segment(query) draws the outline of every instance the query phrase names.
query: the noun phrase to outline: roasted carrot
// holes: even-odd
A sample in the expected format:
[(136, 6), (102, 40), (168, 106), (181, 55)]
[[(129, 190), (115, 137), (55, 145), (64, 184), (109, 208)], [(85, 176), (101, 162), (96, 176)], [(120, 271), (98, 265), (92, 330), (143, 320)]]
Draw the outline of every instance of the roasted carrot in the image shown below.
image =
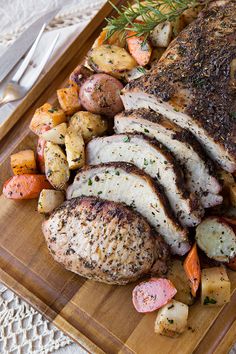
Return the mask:
[(145, 40), (143, 36), (135, 36), (135, 32), (129, 31), (127, 34), (128, 37), (126, 39), (128, 47), (130, 53), (136, 61), (140, 66), (144, 66), (148, 64), (150, 60), (152, 52), (152, 48), (148, 40)]
[(22, 200), (23, 199), (33, 199), (38, 197), (40, 193), (43, 189), (52, 189), (52, 187), (48, 181), (47, 180), (45, 175), (34, 175), (26, 174), (24, 175), (20, 175), (14, 176), (7, 180), (4, 185), (3, 188), (3, 192), (4, 196), (10, 199)]
[(191, 291), (192, 295), (195, 297), (200, 283), (201, 273), (200, 264), (197, 249), (197, 247), (196, 242), (188, 254), (184, 262), (184, 269), (190, 283)]

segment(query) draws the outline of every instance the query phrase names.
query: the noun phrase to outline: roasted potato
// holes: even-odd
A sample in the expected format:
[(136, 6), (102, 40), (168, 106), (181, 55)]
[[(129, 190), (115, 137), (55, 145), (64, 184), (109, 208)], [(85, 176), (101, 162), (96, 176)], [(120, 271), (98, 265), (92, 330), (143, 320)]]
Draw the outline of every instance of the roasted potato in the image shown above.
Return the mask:
[(63, 192), (50, 189), (43, 189), (40, 194), (38, 202), (38, 212), (41, 213), (46, 213), (44, 214), (50, 213), (57, 207), (62, 204), (65, 198), (65, 196)]
[(230, 197), (231, 205), (234, 207), (236, 207), (236, 183), (235, 183), (231, 185), (230, 188)]
[(173, 284), (177, 290), (177, 294), (175, 296), (175, 300), (185, 303), (187, 305), (192, 305), (194, 301), (194, 297), (191, 294), (191, 290), (188, 279), (186, 275), (181, 261), (176, 259), (172, 261), (172, 262), (168, 272), (167, 277)]
[(69, 79), (69, 83), (73, 85), (77, 85), (78, 87), (79, 88), (87, 78), (89, 78), (94, 72), (92, 71), (84, 65), (78, 65), (73, 71), (70, 75)]
[(223, 218), (215, 217), (208, 217), (199, 224), (196, 229), (196, 236), (195, 236), (197, 244), (206, 254), (208, 257), (221, 262), (227, 262), (236, 255), (236, 236), (234, 232), (233, 228), (226, 223)]
[(107, 116), (113, 116), (117, 113), (123, 110), (123, 104), (120, 97), (120, 92), (123, 87), (120, 81), (113, 77), (109, 75), (105, 74), (96, 74), (88, 78), (82, 86), (80, 90), (80, 100), (84, 108), (88, 111), (92, 113), (99, 114), (103, 114)]
[(104, 134), (104, 133), (107, 129), (107, 122), (103, 119), (102, 119), (100, 115), (95, 114), (85, 111), (82, 111), (75, 113), (71, 118), (68, 126), (75, 130), (81, 134), (85, 142), (87, 142), (93, 138), (91, 137), (100, 136)]
[(150, 36), (151, 42), (154, 47), (164, 47), (164, 48), (168, 47), (172, 37), (172, 25), (170, 21), (166, 21), (166, 22), (158, 24), (154, 29)]
[(74, 84), (72, 84), (68, 87), (57, 90), (57, 95), (59, 103), (62, 109), (65, 113), (67, 115), (73, 114), (74, 113), (81, 109), (81, 105), (80, 103), (78, 90), (78, 86)]
[(69, 167), (66, 157), (66, 156), (60, 146), (57, 145), (50, 142), (47, 142), (44, 150), (45, 170), (46, 176), (48, 180), (55, 189), (63, 190), (66, 186), (70, 176)]
[(88, 59), (88, 64), (95, 72), (108, 74), (117, 78), (122, 78), (125, 72), (130, 70), (136, 66), (137, 64), (133, 58), (126, 50), (115, 45), (101, 45), (101, 46), (94, 48), (89, 52)]
[(65, 142), (65, 136), (67, 129), (67, 124), (65, 123), (61, 123), (55, 127), (42, 133), (41, 137), (47, 141), (57, 144), (64, 144)]
[(230, 292), (231, 285), (228, 276), (224, 267), (214, 267), (212, 268), (207, 268), (202, 270), (201, 281), (201, 301), (202, 305), (213, 306), (221, 306), (230, 301), (230, 297), (231, 291)]
[(81, 167), (85, 164), (85, 146), (82, 134), (70, 127), (67, 131), (65, 138), (65, 143), (67, 158), (70, 170), (71, 169), (77, 169)]
[(33, 150), (23, 150), (11, 155), (10, 159), (11, 161), (11, 167), (14, 174), (15, 175), (29, 174), (33, 174), (36, 173), (37, 168), (36, 167), (36, 162), (35, 155)]
[(176, 300), (172, 300), (159, 310), (155, 323), (155, 333), (171, 337), (175, 337), (182, 333), (187, 329), (188, 311), (188, 306)]
[(45, 129), (54, 127), (57, 125), (66, 121), (66, 117), (64, 112), (60, 109), (52, 107), (52, 105), (48, 103), (45, 103), (45, 104), (36, 110), (34, 115), (31, 121), (29, 126), (32, 131), (37, 135), (39, 136)]

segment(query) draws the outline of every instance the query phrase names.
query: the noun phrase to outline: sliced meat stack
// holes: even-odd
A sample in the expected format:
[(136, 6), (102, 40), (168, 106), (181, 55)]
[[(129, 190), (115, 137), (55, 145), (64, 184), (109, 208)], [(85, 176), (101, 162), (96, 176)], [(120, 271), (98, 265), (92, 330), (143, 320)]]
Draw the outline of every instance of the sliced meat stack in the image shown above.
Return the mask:
[(186, 190), (184, 177), (182, 171), (171, 154), (162, 144), (158, 143), (155, 139), (151, 139), (142, 134), (120, 134), (111, 136), (94, 139), (88, 143), (86, 151), (87, 163), (93, 165), (110, 162), (116, 162), (121, 161), (131, 163), (143, 170), (153, 178), (157, 180), (162, 187), (179, 222), (184, 226), (190, 227), (195, 226), (200, 223), (204, 210), (198, 203), (197, 197)]
[(167, 246), (158, 236), (154, 234), (147, 222), (140, 215), (124, 205), (92, 198), (82, 197), (84, 198), (76, 198), (66, 202), (53, 212), (47, 221), (43, 222), (43, 230), (47, 243), (49, 249), (54, 259), (62, 264), (68, 269), (87, 278), (111, 284), (117, 284), (122, 285), (137, 280), (140, 276), (154, 271), (156, 275), (162, 276), (167, 270), (167, 262), (169, 254)]
[(180, 226), (177, 221), (163, 192), (153, 180), (150, 176), (145, 173), (131, 164), (119, 162), (119, 163), (114, 162), (112, 163), (86, 167), (80, 170), (71, 186), (67, 189), (67, 199), (70, 199), (81, 196), (94, 196), (109, 200), (116, 202), (123, 202), (127, 205), (131, 206), (142, 215), (148, 221), (170, 246), (172, 252), (183, 256), (190, 248), (187, 237), (187, 230)]
[(205, 149), (209, 156), (227, 171), (232, 172), (236, 170), (236, 122), (235, 118), (236, 104), (236, 84), (235, 71), (236, 49), (236, 1), (225, 0), (212, 2), (212, 6), (207, 9), (174, 40), (160, 61), (154, 64), (150, 71), (140, 78), (129, 83), (123, 91), (122, 99), (126, 109), (133, 109), (141, 107), (154, 109), (182, 127), (192, 132)]
[(115, 116), (115, 126), (114, 128), (117, 133), (127, 133), (140, 132), (152, 138), (154, 138), (169, 149), (178, 163), (184, 167), (184, 169), (187, 181), (187, 186), (190, 191), (197, 194), (203, 207), (207, 208), (222, 203), (222, 198), (219, 194), (221, 187), (214, 174), (214, 167), (204, 153), (201, 147), (190, 132), (186, 131), (154, 111), (146, 109), (139, 109), (135, 110), (125, 111)]

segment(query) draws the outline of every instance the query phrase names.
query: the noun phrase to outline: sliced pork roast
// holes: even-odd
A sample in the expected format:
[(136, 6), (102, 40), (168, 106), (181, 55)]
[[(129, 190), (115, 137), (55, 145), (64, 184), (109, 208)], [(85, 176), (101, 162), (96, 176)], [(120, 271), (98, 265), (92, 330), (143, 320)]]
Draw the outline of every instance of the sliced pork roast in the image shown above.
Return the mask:
[(169, 201), (173, 211), (179, 221), (183, 226), (190, 227), (195, 226), (199, 224), (205, 210), (199, 204), (195, 195), (188, 192), (185, 187), (185, 179), (182, 171), (171, 154), (162, 144), (158, 143), (156, 139), (151, 139), (142, 134), (120, 134), (94, 139), (88, 143), (86, 150), (87, 164), (94, 165), (110, 162), (120, 161), (132, 163), (139, 168), (143, 170), (153, 178), (157, 180), (164, 189), (164, 191)]
[(189, 250), (189, 245), (187, 237), (187, 230), (180, 226), (177, 221), (166, 198), (164, 193), (152, 179), (150, 176), (131, 164), (119, 162), (114, 162), (100, 165), (84, 167), (77, 174), (72, 185), (67, 189), (67, 199), (70, 199), (81, 196), (94, 196), (117, 202), (123, 202), (127, 205), (131, 206), (147, 219), (147, 220), (164, 239), (170, 246), (173, 253), (183, 255)]
[(155, 64), (148, 73), (137, 79), (130, 82), (123, 91), (122, 98), (125, 108), (130, 109), (142, 107), (154, 109), (182, 127), (190, 130), (204, 147), (209, 156), (219, 164), (225, 170), (232, 172), (236, 170), (236, 121), (235, 117), (236, 107), (236, 69), (235, 65), (236, 57), (236, 1), (230, 0), (212, 2), (213, 6), (209, 7), (172, 42), (160, 61)]
[(43, 223), (43, 230), (47, 243), (49, 249), (54, 259), (62, 264), (68, 269), (87, 278), (111, 284), (117, 284), (122, 285), (135, 280), (145, 274), (152, 272), (161, 277), (167, 270), (167, 262), (169, 253), (167, 246), (159, 236), (155, 236), (149, 225), (143, 217), (126, 206), (121, 204), (90, 197), (84, 197), (82, 198), (75, 198), (62, 204), (59, 208), (52, 213), (48, 220)]
[(140, 132), (152, 138), (156, 139), (162, 144), (168, 148), (175, 157), (177, 162), (184, 167), (187, 182), (187, 186), (191, 192), (195, 192), (199, 198), (204, 208), (206, 208), (217, 205), (222, 203), (222, 198), (219, 194), (221, 187), (214, 174), (214, 167), (210, 161), (206, 157), (200, 145), (194, 138), (191, 133), (181, 128), (161, 115), (152, 110), (144, 109), (136, 109), (122, 112), (115, 116), (115, 126), (114, 128), (117, 133), (129, 133)]

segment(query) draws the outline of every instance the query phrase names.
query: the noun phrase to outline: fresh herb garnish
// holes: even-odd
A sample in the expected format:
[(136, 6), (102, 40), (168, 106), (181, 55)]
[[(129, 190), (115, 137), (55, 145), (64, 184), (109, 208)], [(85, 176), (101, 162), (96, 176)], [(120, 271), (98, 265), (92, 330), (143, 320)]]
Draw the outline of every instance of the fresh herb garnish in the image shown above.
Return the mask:
[[(125, 38), (129, 37), (129, 31), (134, 32), (137, 37), (143, 36), (143, 41), (145, 42), (148, 36), (157, 25), (166, 21), (173, 21), (179, 17), (184, 11), (190, 8), (194, 8), (204, 3), (195, 0), (162, 0), (158, 1), (154, 0), (147, 0), (145, 1), (135, 0), (132, 5), (128, 2), (127, 6), (122, 5), (120, 9), (110, 1), (109, 2), (118, 14), (118, 17), (112, 17), (107, 19), (106, 31), (107, 31), (106, 39), (110, 38), (116, 32)], [(135, 21), (137, 18), (141, 18), (141, 21)]]
[(203, 303), (205, 305), (212, 304), (216, 304), (217, 302), (215, 299), (211, 298), (210, 298), (207, 296), (206, 296)]
[(136, 70), (141, 73), (144, 74), (146, 73), (146, 69), (143, 67), (137, 67)]
[(129, 142), (130, 140), (131, 139), (127, 136), (123, 138), (124, 143), (125, 142)]
[(58, 109), (56, 108), (51, 108), (53, 109), (49, 109), (48, 112), (53, 113), (58, 111)]

